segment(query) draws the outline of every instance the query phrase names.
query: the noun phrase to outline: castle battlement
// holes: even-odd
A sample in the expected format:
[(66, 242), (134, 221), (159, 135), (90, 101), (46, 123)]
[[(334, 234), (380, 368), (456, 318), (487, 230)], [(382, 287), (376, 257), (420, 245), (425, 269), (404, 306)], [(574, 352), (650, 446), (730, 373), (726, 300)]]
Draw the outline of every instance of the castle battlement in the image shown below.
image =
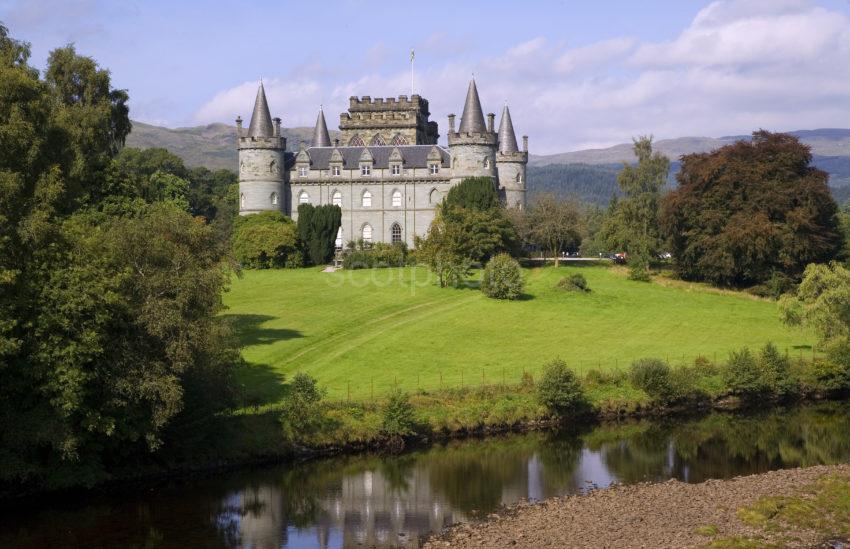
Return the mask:
[(413, 96), (401, 95), (397, 97), (389, 97), (385, 98), (381, 97), (373, 98), (370, 96), (361, 96), (363, 97), (351, 96), (349, 99), (349, 112), (372, 111), (384, 111), (413, 110), (420, 111), (426, 115), (431, 115), (428, 111), (428, 101), (415, 93)]

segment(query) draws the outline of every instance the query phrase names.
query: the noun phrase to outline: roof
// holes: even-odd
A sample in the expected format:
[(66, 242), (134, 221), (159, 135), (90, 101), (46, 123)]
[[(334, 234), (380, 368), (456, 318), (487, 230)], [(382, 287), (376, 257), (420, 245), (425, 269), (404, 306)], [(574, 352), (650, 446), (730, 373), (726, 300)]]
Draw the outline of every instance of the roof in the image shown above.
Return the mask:
[(262, 82), (261, 82), (258, 89), (257, 94), (248, 132), (248, 137), (272, 137), (274, 131), (267, 101)]
[(518, 147), (510, 113), (508, 106), (505, 103), (503, 110), (498, 133), (499, 137), (499, 151), (503, 153), (512, 153), (518, 151)]
[(374, 157), (374, 165), (375, 169), (388, 168), (390, 155), (394, 149), (398, 149), (404, 159), (403, 166), (408, 167), (419, 167), (424, 168), (428, 167), (428, 157), (434, 147), (438, 150), (442, 160), (441, 167), (449, 167), (450, 156), (446, 150), (436, 145), (408, 145), (404, 146), (385, 146), (351, 147), (346, 146), (334, 147), (311, 147), (307, 149), (311, 162), (311, 169), (328, 169), (331, 156), (334, 150), (339, 151), (343, 158), (343, 166), (348, 167), (358, 166), (365, 149)]
[(316, 147), (331, 147), (331, 142), (325, 119), (323, 112), (324, 111), (320, 109), (317, 119), (312, 142), (312, 145)]
[(483, 112), (480, 101), (476, 85), (473, 78), (470, 82), (466, 99), (460, 123), (459, 130), (460, 133), (486, 133), (486, 129)]

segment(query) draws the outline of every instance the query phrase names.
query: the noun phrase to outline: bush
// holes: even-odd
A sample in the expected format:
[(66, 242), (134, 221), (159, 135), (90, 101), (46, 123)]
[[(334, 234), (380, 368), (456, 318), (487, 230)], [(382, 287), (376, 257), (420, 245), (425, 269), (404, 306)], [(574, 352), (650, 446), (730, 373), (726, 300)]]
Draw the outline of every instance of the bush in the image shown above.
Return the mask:
[(360, 240), (356, 242), (349, 242), (343, 258), (343, 268), (348, 269), (359, 269), (379, 267), (401, 267), (407, 265), (408, 251), (406, 244), (402, 242), (390, 244), (381, 242), (370, 245)]
[(367, 250), (354, 250), (346, 253), (343, 258), (343, 268), (350, 270), (371, 268), (373, 265), (374, 258)]
[(558, 359), (548, 364), (545, 368), (541, 379), (537, 385), (537, 398), (549, 411), (562, 418), (582, 413), (588, 409), (588, 403), (582, 387), (576, 375), (562, 360)]
[(644, 391), (654, 400), (665, 403), (672, 401), (674, 396), (674, 388), (671, 379), (671, 368), (665, 361), (655, 358), (645, 358), (636, 361), (632, 364), (630, 372), (630, 379), (633, 384)]
[(587, 281), (583, 274), (579, 273), (575, 273), (565, 277), (561, 278), (557, 284), (557, 288), (567, 291), (574, 291), (589, 292), (590, 290), (587, 285)]
[(235, 220), (232, 240), (234, 256), (239, 263), (248, 268), (261, 268), (298, 267), (302, 266), (303, 260), (297, 245), (297, 236), (296, 225), (288, 218), (277, 212), (264, 212), (247, 216), (240, 216)]
[(774, 271), (770, 277), (763, 283), (752, 287), (749, 291), (755, 295), (762, 297), (773, 299), (779, 299), (782, 295), (793, 291), (796, 286), (795, 280), (781, 272)]
[(755, 400), (771, 393), (771, 387), (759, 363), (746, 347), (739, 351), (731, 353), (724, 371), (724, 382), (731, 393), (747, 400)]
[(792, 378), (790, 370), (790, 362), (787, 357), (780, 354), (775, 345), (768, 343), (762, 350), (759, 359), (759, 364), (762, 376), (769, 387), (772, 393), (780, 398), (785, 398), (796, 393), (798, 388), (796, 381)]
[(416, 424), (414, 410), (408, 399), (408, 395), (400, 390), (396, 390), (390, 396), (383, 410), (382, 431), (388, 435), (406, 436), (414, 433)]
[(524, 286), (522, 271), (519, 263), (508, 254), (499, 254), (492, 258), (487, 264), (482, 275), (481, 290), (487, 296), (492, 298), (513, 300), (521, 297)]
[(281, 422), (285, 435), (290, 439), (295, 439), (299, 437), (316, 431), (322, 422), (324, 411), (322, 407), (322, 400), (325, 393), (319, 388), (315, 379), (307, 374), (299, 373), (294, 376), (290, 385), (290, 391), (284, 401), (281, 416)]

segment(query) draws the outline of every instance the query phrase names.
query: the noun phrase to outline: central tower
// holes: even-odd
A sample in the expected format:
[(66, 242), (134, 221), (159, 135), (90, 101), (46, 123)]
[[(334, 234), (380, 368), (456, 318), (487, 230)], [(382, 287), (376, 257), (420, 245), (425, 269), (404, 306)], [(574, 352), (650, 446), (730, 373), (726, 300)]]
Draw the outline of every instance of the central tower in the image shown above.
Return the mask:
[(345, 146), (421, 145), (426, 144), (436, 144), (439, 136), (436, 122), (429, 121), (430, 114), (428, 100), (416, 95), (410, 96), (402, 95), (397, 98), (350, 97), (349, 111), (340, 115), (341, 142)]

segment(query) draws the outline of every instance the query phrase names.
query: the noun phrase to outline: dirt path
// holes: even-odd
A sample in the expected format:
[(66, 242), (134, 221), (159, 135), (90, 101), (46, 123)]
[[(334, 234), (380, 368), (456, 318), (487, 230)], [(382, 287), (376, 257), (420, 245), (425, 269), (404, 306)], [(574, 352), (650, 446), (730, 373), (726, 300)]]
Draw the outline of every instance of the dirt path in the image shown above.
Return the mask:
[[(662, 483), (612, 487), (585, 495), (551, 499), (539, 504), (521, 504), (480, 523), (458, 525), (439, 537), (428, 540), (424, 547), (480, 548), (491, 547), (630, 547), (672, 548), (702, 546), (709, 543), (716, 537), (750, 536), (761, 533), (742, 523), (735, 514), (739, 507), (752, 504), (762, 496), (789, 495), (828, 474), (850, 474), (850, 464), (778, 471), (727, 480), (715, 480), (697, 484), (687, 484), (676, 481)], [(801, 547), (811, 547), (819, 541), (813, 532), (795, 532)], [(716, 536), (705, 535), (705, 527), (716, 532)], [(702, 527), (703, 534), (696, 532)]]

